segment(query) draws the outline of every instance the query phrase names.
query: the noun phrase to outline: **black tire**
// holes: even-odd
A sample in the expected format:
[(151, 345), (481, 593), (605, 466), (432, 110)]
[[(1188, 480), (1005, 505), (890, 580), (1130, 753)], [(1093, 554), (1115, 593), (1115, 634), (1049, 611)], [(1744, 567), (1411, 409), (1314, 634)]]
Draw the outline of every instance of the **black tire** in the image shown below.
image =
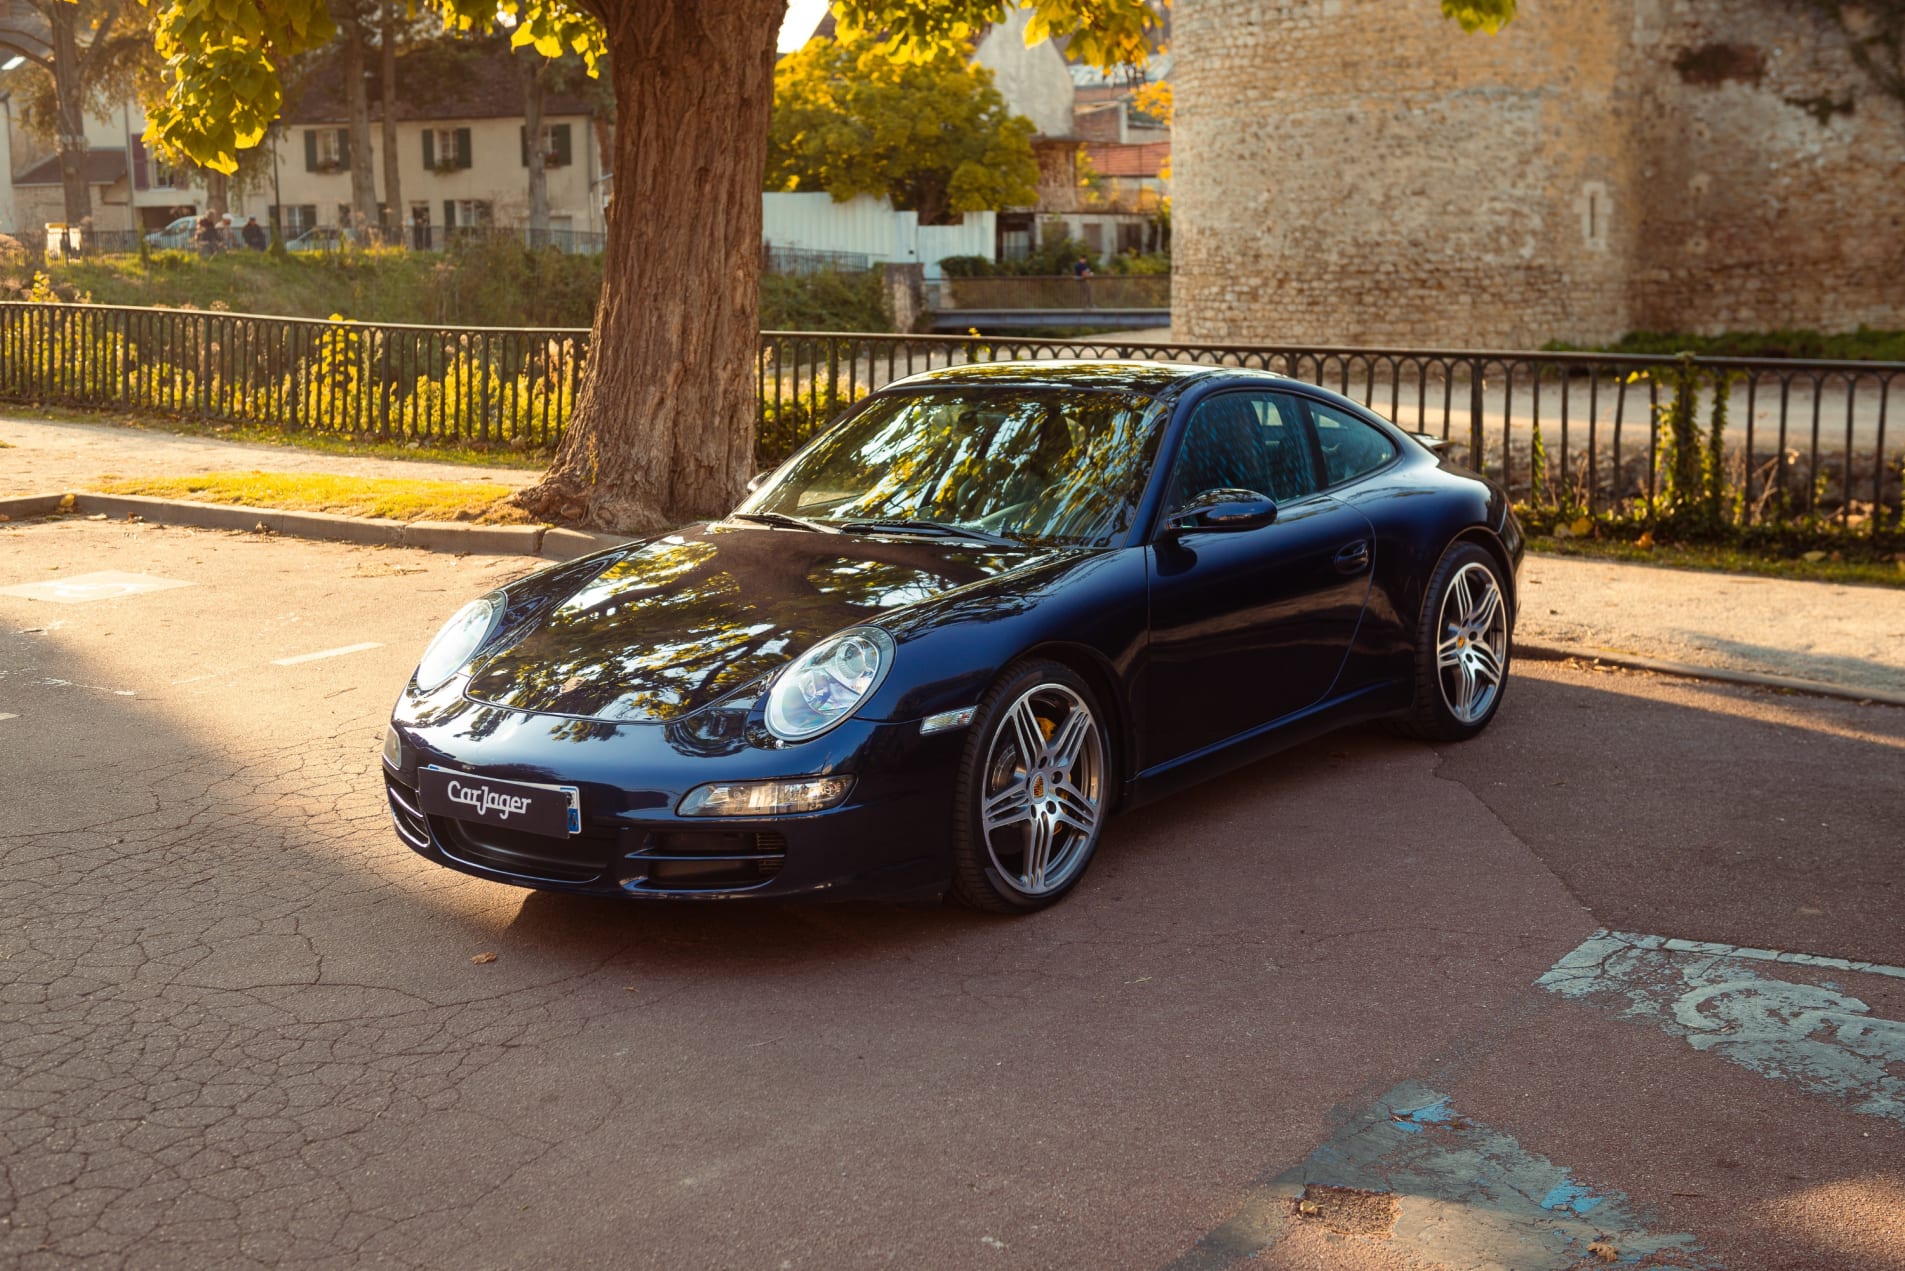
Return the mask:
[[(1401, 733), (1429, 741), (1462, 741), (1480, 734), (1497, 713), (1506, 689), (1512, 657), (1512, 618), (1502, 568), (1495, 557), (1476, 543), (1463, 541), (1450, 545), (1432, 574), (1416, 629), (1413, 704), (1395, 721)], [(1483, 570), (1494, 588), (1500, 612), (1498, 626), (1491, 621), (1486, 639), (1471, 639), (1479, 628), (1471, 624), (1445, 622), (1451, 589), (1460, 586), (1474, 587)], [(1490, 661), (1496, 665), (1496, 676), (1484, 700), (1469, 699), (1465, 711), (1460, 686), (1467, 674), (1474, 675), (1473, 684), (1484, 681)], [(1459, 661), (1456, 667), (1444, 665), (1445, 652)], [(1444, 642), (1459, 642), (1460, 647), (1445, 651)]]
[[(979, 703), (957, 773), (953, 813), (953, 896), (964, 904), (992, 913), (1021, 914), (1044, 908), (1069, 893), (1083, 875), (1100, 841), (1115, 787), (1114, 748), (1106, 727), (1106, 714), (1089, 685), (1069, 667), (1039, 659), (1010, 667)], [(1016, 714), (1023, 705), (1041, 727), (1043, 748), (1029, 765), (1019, 753), (1025, 716)], [(1066, 741), (1068, 728), (1083, 729), (1070, 765), (1055, 748)], [(1072, 723), (1072, 714), (1080, 708), (1089, 715), (1088, 726)], [(1044, 842), (1046, 868), (1034, 866), (1039, 841)], [(988, 801), (996, 812), (994, 829), (986, 831)], [(1093, 814), (1089, 831), (1079, 828), (1088, 808)], [(1024, 807), (1024, 823), (1005, 818)], [(1023, 806), (1013, 797), (1022, 785)]]

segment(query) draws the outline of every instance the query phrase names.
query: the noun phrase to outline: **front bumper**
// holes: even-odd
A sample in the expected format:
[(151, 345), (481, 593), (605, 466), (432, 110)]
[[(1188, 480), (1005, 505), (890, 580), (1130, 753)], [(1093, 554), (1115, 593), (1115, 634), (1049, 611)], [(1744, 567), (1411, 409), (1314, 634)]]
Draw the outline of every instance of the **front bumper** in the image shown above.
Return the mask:
[[(637, 900), (916, 897), (943, 893), (950, 877), (949, 825), (953, 785), (964, 732), (920, 737), (918, 724), (850, 721), (813, 742), (771, 750), (742, 745), (717, 746), (718, 754), (666, 727), (654, 724), (574, 727), (578, 721), (469, 704), (446, 718), (393, 720), (401, 745), (398, 764), (382, 766), (393, 826), (404, 845), (445, 867), (509, 885)], [(500, 779), (576, 785), (581, 789), (582, 829), (564, 839), (423, 813), (417, 794), (417, 768), (428, 764)], [(846, 801), (835, 809), (783, 817), (678, 817), (673, 811), (686, 791), (703, 782), (850, 772), (856, 781)]]

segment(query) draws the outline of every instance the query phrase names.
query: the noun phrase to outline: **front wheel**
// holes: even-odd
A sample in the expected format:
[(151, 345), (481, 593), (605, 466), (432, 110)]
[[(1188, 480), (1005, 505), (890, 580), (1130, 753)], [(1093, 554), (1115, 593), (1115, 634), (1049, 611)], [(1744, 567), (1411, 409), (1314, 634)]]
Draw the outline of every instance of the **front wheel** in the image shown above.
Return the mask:
[(1500, 568), (1494, 557), (1476, 544), (1458, 542), (1443, 556), (1430, 582), (1417, 635), (1414, 702), (1403, 722), (1408, 732), (1428, 740), (1464, 740), (1483, 731), (1499, 708), (1511, 659), (1509, 613)]
[(983, 699), (963, 755), (955, 794), (953, 892), (963, 903), (995, 913), (1025, 913), (1055, 902), (1077, 883), (1094, 854), (1111, 801), (1110, 751), (1100, 709), (1089, 686), (1069, 668), (1053, 662), (1033, 662), (1010, 671)]

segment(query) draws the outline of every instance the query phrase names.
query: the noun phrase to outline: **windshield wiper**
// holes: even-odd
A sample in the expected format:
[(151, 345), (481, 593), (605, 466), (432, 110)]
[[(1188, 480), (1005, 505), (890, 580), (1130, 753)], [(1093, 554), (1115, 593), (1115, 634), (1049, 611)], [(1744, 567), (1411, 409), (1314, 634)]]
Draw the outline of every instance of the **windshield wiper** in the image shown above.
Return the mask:
[(767, 510), (766, 512), (738, 512), (731, 514), (729, 519), (754, 521), (765, 524), (829, 534), (839, 534), (841, 529), (820, 521)]
[(858, 519), (840, 523), (840, 528), (849, 532), (916, 533), (966, 538), (995, 545), (1018, 546), (1017, 540), (993, 532), (951, 523), (926, 520), (892, 519)]

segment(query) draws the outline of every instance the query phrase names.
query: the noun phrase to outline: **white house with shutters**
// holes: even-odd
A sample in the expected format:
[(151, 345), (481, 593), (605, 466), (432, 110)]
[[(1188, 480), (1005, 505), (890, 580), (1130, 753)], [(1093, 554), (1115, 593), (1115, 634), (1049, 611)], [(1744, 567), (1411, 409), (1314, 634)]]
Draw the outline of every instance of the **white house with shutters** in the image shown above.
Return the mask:
[[(437, 44), (399, 57), (396, 115), (401, 207), (394, 218), (385, 198), (381, 135), (382, 93), (373, 78), (370, 88), (372, 165), (384, 227), (401, 225), (414, 246), (442, 245), (448, 231), (474, 226), (526, 226), (529, 217), (528, 158), (520, 58), (493, 47)], [(307, 89), (286, 111), (280, 126), (277, 163), (264, 199), (287, 239), (315, 226), (348, 226), (352, 221), (348, 114), (341, 75), (320, 72), (307, 78)], [(552, 91), (546, 95), (542, 135), (552, 233), (601, 234), (606, 185), (595, 140), (596, 115), (587, 101)]]
[[(202, 212), (207, 205), (202, 173), (192, 166), (172, 164), (149, 152), (141, 136), (147, 123), (138, 103), (128, 100), (100, 114), (89, 111), (83, 114), (87, 149), (83, 165), (90, 189), (94, 230), (108, 232), (160, 230), (179, 216)], [(64, 195), (57, 157), (50, 139), (34, 135), (20, 124), (15, 103), (0, 88), (0, 110), (4, 111), (5, 130), (0, 136), (0, 167), (9, 179), (0, 194), (0, 232), (37, 239), (46, 223), (64, 221)], [(241, 225), (246, 214), (264, 215), (266, 199), (237, 193), (227, 203)]]

